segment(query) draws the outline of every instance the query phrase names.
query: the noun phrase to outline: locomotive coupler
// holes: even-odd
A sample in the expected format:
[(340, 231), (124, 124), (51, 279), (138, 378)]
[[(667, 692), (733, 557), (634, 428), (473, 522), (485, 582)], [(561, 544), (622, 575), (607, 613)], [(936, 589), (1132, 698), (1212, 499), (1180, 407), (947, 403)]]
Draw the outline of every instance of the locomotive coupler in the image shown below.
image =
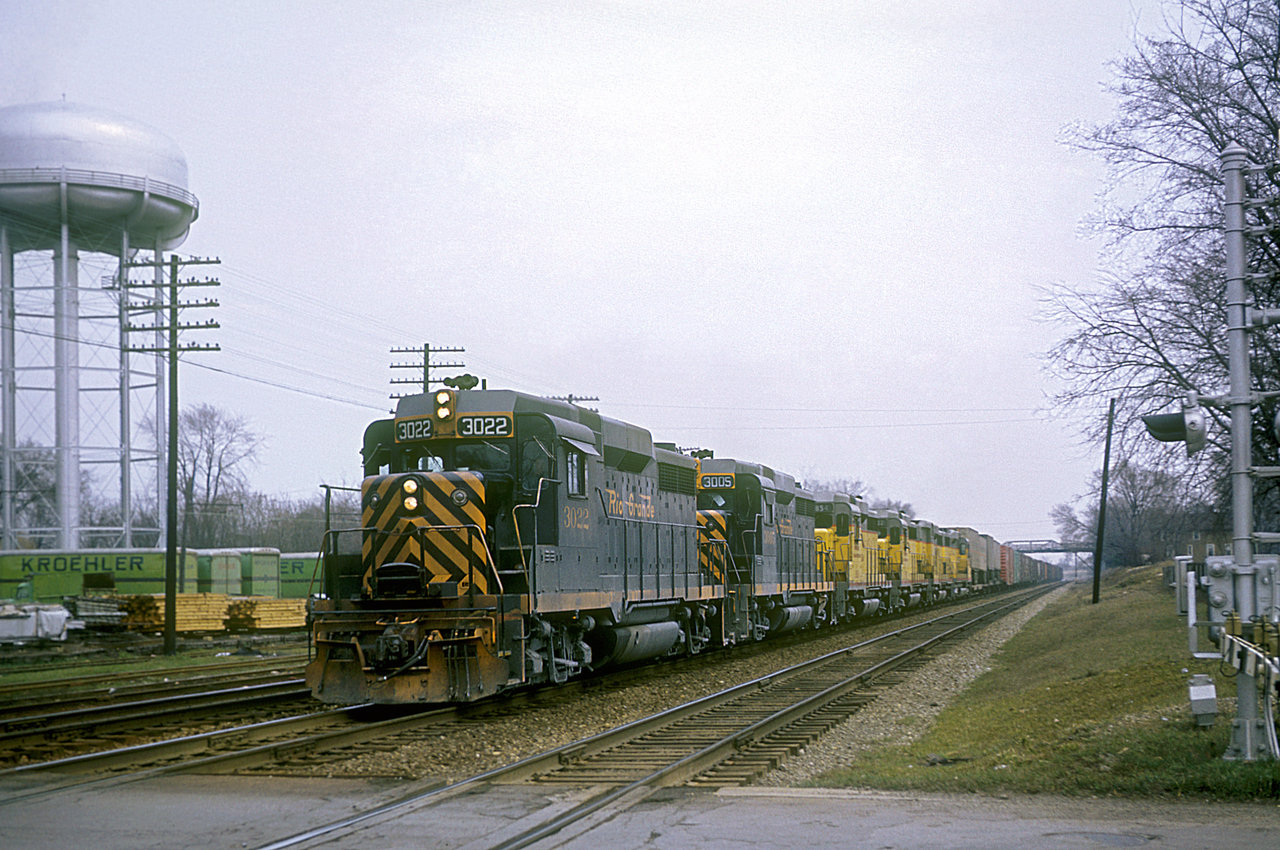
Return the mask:
[(415, 655), (416, 624), (415, 623), (387, 625), (383, 633), (377, 636), (369, 659), (373, 667), (386, 667), (400, 665)]

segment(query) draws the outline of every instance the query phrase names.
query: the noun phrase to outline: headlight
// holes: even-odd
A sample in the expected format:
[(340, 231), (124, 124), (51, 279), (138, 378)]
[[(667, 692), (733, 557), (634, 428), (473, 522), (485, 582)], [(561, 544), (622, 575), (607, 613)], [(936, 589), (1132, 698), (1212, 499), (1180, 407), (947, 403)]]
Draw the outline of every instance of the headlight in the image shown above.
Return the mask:
[(417, 498), (413, 496), (407, 496), (404, 500), (403, 504), (405, 509), (408, 511), (416, 511), (418, 507), (419, 503)]
[(418, 482), (414, 479), (410, 478), (405, 481), (402, 486), (403, 491), (407, 494), (413, 494), (417, 492), (418, 488)]
[(433, 397), (435, 405), (435, 414), (436, 418), (443, 421), (451, 418), (455, 412), (454, 404), (455, 396), (452, 390), (438, 390)]

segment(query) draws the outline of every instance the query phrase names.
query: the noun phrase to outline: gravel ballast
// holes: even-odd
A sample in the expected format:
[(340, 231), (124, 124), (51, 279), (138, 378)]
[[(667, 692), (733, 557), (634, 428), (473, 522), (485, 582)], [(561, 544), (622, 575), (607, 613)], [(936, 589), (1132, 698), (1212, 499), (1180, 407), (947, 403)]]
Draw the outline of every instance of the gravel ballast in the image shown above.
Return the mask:
[(797, 786), (827, 772), (845, 767), (867, 752), (889, 745), (897, 746), (915, 741), (924, 735), (952, 699), (988, 670), (991, 657), (1032, 618), (1068, 589), (1063, 586), (964, 639), (959, 645), (910, 674), (902, 683), (886, 690), (871, 703), (807, 748), (793, 756), (777, 770), (761, 778), (756, 784), (768, 786)]
[[(484, 724), (471, 724), (428, 739), (416, 740), (386, 752), (370, 752), (308, 772), (334, 777), (397, 777), (454, 782), (599, 733), (768, 674), (779, 669), (842, 648), (871, 635), (844, 632), (745, 658), (731, 658), (711, 668), (676, 671), (607, 690), (589, 689), (566, 698), (526, 704), (511, 713), (486, 718)], [(951, 697), (984, 671), (987, 659), (1047, 602), (1045, 596), (962, 641), (958, 646), (878, 696), (875, 701), (760, 784), (790, 785), (832, 768), (867, 747), (890, 741), (904, 741), (908, 732), (918, 735)], [(938, 614), (923, 612), (885, 626), (883, 630), (900, 627)], [(905, 716), (919, 718), (907, 729), (901, 723)]]

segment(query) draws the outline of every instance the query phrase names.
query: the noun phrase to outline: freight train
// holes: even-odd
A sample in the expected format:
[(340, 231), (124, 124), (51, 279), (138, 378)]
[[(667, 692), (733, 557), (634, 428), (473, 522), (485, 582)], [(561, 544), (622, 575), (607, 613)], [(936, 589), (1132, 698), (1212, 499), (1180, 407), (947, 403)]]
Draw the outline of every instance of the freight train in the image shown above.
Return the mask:
[(445, 390), (400, 398), (394, 418), (373, 421), (364, 432), (360, 527), (327, 530), (322, 548), (321, 592), (310, 603), (314, 654), (305, 674), (315, 696), (328, 703), (434, 703), (474, 701), (513, 688), (564, 681), (595, 669), (705, 650), (925, 604), (989, 585), (1060, 579), (1053, 567), (1005, 549), (971, 529), (947, 529), (891, 511), (875, 511), (856, 495), (804, 489), (793, 477), (762, 464), (679, 451), (671, 444), (655, 443), (647, 430), (566, 402), (510, 390)]

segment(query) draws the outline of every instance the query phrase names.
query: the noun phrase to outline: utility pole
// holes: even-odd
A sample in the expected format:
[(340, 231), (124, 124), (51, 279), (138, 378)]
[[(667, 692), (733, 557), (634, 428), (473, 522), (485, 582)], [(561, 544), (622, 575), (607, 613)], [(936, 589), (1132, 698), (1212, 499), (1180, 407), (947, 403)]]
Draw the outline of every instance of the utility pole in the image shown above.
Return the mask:
[(580, 402), (597, 402), (601, 400), (597, 397), (591, 396), (578, 396), (573, 394), (569, 394), (565, 396), (553, 396), (552, 398), (565, 401), (571, 404), (576, 404)]
[[(165, 535), (166, 549), (164, 633), (164, 655), (176, 655), (177, 515), (178, 422), (179, 418), (178, 385), (178, 354), (188, 352), (221, 350), (217, 344), (179, 344), (179, 331), (216, 329), (221, 326), (214, 320), (182, 324), (178, 318), (181, 309), (216, 308), (220, 304), (214, 299), (184, 302), (179, 297), (181, 289), (196, 286), (219, 286), (220, 282), (211, 278), (200, 280), (179, 280), (179, 270), (185, 266), (218, 264), (221, 260), (196, 258), (181, 260), (175, 253), (169, 259), (169, 288), (167, 302), (130, 306), (131, 311), (154, 311), (155, 315), (152, 325), (127, 325), (125, 332), (167, 333), (168, 342), (166, 347), (129, 347), (130, 352), (161, 352), (168, 357), (168, 456)], [(125, 268), (163, 266), (162, 256), (157, 252), (154, 261), (123, 264)], [(122, 297), (127, 298), (129, 289), (145, 286), (132, 284), (125, 280)]]
[(1092, 604), (1098, 604), (1100, 597), (1100, 579), (1102, 568), (1109, 476), (1109, 460), (1115, 411), (1116, 399), (1112, 397), (1109, 407), (1101, 484), (1101, 494), (1098, 515), (1098, 523), (1094, 553), (1094, 569), (1092, 593)]
[[(390, 350), (392, 354), (421, 354), (421, 362), (391, 363), (391, 369), (411, 369), (420, 370), (421, 378), (393, 378), (390, 383), (420, 385), (422, 394), (429, 392), (432, 384), (443, 383), (443, 379), (435, 379), (431, 375), (433, 369), (463, 368), (465, 363), (432, 363), (430, 355), (465, 353), (465, 348), (441, 347), (433, 347), (427, 342), (420, 348), (394, 348)], [(392, 393), (389, 398), (396, 399), (404, 397), (405, 393)]]

